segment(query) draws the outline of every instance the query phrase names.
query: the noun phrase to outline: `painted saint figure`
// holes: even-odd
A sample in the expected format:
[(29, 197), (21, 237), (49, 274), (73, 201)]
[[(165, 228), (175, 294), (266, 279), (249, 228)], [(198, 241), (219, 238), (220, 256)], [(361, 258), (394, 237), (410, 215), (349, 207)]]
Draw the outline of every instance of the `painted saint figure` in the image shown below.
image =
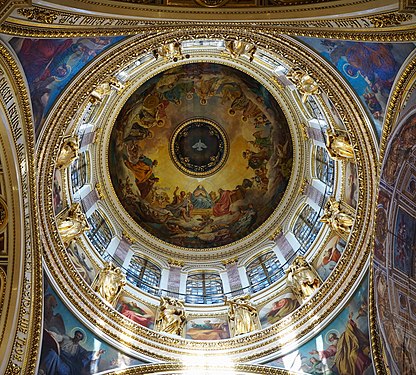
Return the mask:
[(80, 343), (85, 339), (85, 334), (80, 330), (75, 330), (73, 338), (65, 334), (59, 334), (52, 331), (48, 331), (44, 330), (44, 340), (48, 340), (51, 344), (50, 349), (42, 361), (41, 367), (43, 372), (49, 375), (56, 374), (77, 375), (88, 372), (88, 374), (93, 362), (97, 362), (104, 351), (101, 349), (97, 351), (87, 351)]
[(200, 184), (193, 192), (191, 196), (191, 201), (194, 208), (199, 209), (207, 209), (212, 208), (213, 204), (213, 202), (210, 196), (204, 187)]

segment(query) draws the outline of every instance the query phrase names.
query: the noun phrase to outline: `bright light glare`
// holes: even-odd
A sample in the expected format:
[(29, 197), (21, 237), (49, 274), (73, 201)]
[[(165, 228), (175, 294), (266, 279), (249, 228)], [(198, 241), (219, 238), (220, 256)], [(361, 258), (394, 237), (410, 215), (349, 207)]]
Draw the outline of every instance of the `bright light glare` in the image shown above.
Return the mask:
[(206, 355), (205, 352), (201, 351), (189, 356), (184, 357), (182, 361), (184, 366), (184, 370), (183, 374), (190, 375), (235, 375), (234, 367), (234, 363), (232, 359), (228, 356), (223, 355), (209, 356)]
[(297, 371), (301, 370), (301, 364), (302, 366), (300, 354), (297, 350), (283, 357), (284, 368), (288, 370)]

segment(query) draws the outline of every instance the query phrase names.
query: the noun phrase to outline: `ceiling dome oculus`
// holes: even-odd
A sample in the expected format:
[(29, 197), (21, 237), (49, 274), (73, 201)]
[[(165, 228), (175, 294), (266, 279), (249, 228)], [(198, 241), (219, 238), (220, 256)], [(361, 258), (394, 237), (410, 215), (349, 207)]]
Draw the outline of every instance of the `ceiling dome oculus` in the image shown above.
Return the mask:
[(218, 171), (225, 163), (228, 156), (229, 149), (226, 134), (222, 128), (217, 124), (210, 120), (202, 118), (187, 120), (179, 126), (174, 133), (170, 145), (170, 151), (173, 162), (182, 172), (191, 176), (200, 177), (206, 177)]

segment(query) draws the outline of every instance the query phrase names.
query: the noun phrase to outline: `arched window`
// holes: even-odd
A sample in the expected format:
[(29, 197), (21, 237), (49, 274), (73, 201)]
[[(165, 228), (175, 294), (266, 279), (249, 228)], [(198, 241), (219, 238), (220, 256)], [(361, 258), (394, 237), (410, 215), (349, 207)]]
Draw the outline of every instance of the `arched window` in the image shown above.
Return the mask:
[(160, 268), (147, 259), (139, 256), (135, 255), (132, 259), (128, 270), (126, 274), (127, 280), (142, 290), (148, 293), (155, 295), (159, 295), (159, 289), (161, 276), (161, 272)]
[(319, 214), (311, 206), (307, 205), (302, 211), (299, 216), (294, 226), (293, 232), (295, 236), (299, 242), (301, 246), (299, 253), (304, 254), (310, 246), (314, 240), (320, 229), (323, 223), (319, 221)]
[(275, 253), (272, 250), (254, 259), (246, 268), (247, 275), (251, 285), (252, 292), (256, 292), (261, 290), (265, 288), (277, 280), (284, 275), (284, 272), (279, 261), (278, 260)]
[(199, 271), (201, 272), (189, 274), (187, 279), (186, 286), (186, 302), (190, 303), (199, 304), (209, 304), (220, 303), (224, 301), (222, 280), (219, 273), (210, 271)]
[(87, 218), (90, 229), (86, 234), (89, 239), (93, 245), (102, 256), (113, 238), (113, 235), (110, 228), (100, 213), (97, 210), (93, 212), (91, 216)]
[(315, 163), (316, 171), (315, 169), (316, 176), (319, 180), (326, 184), (329, 188), (327, 195), (332, 193), (334, 181), (334, 160), (330, 158), (326, 149), (318, 146), (316, 149), (316, 156)]
[(78, 158), (72, 163), (71, 168), (71, 179), (73, 192), (75, 192), (81, 188), (87, 182), (88, 178), (87, 172), (88, 170), (88, 156), (87, 152), (79, 154)]

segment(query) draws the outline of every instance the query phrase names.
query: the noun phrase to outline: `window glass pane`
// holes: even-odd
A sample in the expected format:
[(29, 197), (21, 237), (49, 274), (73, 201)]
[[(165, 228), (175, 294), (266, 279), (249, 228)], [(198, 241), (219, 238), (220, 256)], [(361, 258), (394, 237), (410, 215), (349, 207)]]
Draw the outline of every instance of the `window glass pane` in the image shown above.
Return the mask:
[(87, 182), (88, 178), (87, 174), (88, 168), (88, 157), (87, 152), (79, 154), (78, 158), (71, 164), (71, 179), (73, 192), (75, 192), (81, 188)]
[(110, 243), (113, 236), (110, 228), (104, 219), (98, 211), (94, 211), (91, 216), (87, 218), (90, 229), (86, 234), (89, 239), (95, 248), (102, 254), (104, 253)]
[(330, 193), (328, 190), (328, 194), (332, 193), (333, 186), (334, 180), (334, 160), (330, 158), (325, 148), (321, 147), (317, 147), (316, 152), (316, 169), (315, 173), (317, 178), (330, 187)]
[(299, 242), (304, 253), (308, 249), (314, 240), (320, 229), (323, 223), (319, 221), (319, 214), (311, 206), (307, 205), (302, 211), (296, 222), (294, 226), (293, 232), (295, 236)]
[(186, 286), (186, 302), (190, 303), (201, 304), (207, 304), (220, 303), (224, 301), (223, 294), (223, 287), (221, 278), (219, 273), (202, 271), (202, 272), (192, 274), (188, 275)]
[(133, 284), (138, 287), (142, 290), (151, 294), (158, 295), (161, 275), (161, 271), (158, 267), (148, 260), (139, 256), (135, 256), (130, 262), (130, 266), (127, 272), (127, 279)]
[(278, 260), (275, 253), (271, 251), (260, 256), (254, 260), (248, 265), (246, 269), (248, 278), (250, 282), (253, 292), (256, 292), (268, 286), (283, 276), (284, 273)]

